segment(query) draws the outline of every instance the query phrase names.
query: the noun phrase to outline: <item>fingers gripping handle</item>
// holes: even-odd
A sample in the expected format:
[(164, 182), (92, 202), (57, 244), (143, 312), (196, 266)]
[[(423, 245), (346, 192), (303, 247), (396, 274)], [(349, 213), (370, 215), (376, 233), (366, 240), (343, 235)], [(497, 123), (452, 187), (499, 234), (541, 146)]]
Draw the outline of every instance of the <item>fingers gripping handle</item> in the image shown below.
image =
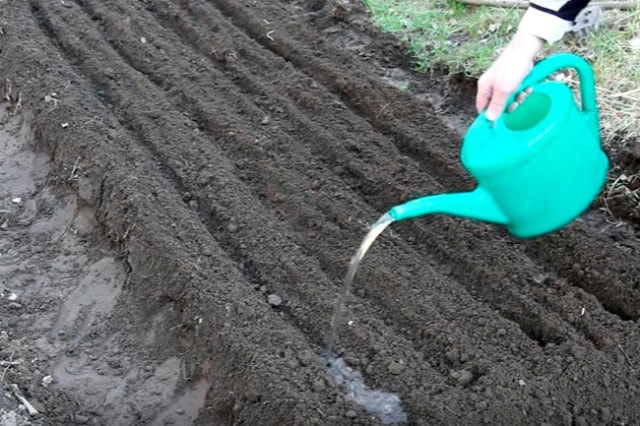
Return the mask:
[[(597, 125), (597, 109), (594, 74), (588, 62), (579, 56), (569, 53), (561, 53), (546, 58), (535, 65), (527, 77), (523, 80), (518, 89), (513, 92), (509, 97), (505, 105), (505, 112), (513, 103), (519, 94), (528, 88), (543, 81), (555, 72), (568, 68), (573, 68), (577, 70), (580, 81), (580, 95), (582, 107), (582, 111), (589, 115), (594, 124)], [(493, 124), (486, 117), (483, 111), (482, 116), (487, 124)]]

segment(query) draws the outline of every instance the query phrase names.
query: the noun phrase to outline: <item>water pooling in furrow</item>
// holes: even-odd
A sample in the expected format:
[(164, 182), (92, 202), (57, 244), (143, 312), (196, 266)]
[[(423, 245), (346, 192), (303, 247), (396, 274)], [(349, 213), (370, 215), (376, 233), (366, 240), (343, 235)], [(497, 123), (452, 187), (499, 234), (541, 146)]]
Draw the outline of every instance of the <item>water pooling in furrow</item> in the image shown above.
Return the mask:
[(384, 425), (396, 425), (407, 421), (407, 416), (403, 409), (399, 396), (395, 394), (378, 390), (371, 389), (367, 387), (360, 372), (349, 367), (343, 358), (338, 357), (330, 351), (326, 351), (323, 356), (327, 363), (329, 374), (336, 383), (344, 387), (347, 399), (348, 399), (364, 408), (367, 412), (378, 417)]
[(343, 309), (352, 283), (359, 265), (367, 251), (375, 240), (393, 220), (389, 214), (385, 214), (372, 226), (355, 255), (351, 261), (338, 298), (332, 319), (332, 327), (327, 350), (322, 354), (327, 364), (329, 374), (334, 381), (345, 388), (347, 398), (361, 406), (368, 412), (378, 417), (384, 425), (391, 425), (406, 422), (407, 417), (402, 408), (400, 398), (395, 394), (382, 391), (369, 389), (365, 384), (361, 373), (349, 367), (343, 359), (337, 356), (334, 350), (344, 318)]

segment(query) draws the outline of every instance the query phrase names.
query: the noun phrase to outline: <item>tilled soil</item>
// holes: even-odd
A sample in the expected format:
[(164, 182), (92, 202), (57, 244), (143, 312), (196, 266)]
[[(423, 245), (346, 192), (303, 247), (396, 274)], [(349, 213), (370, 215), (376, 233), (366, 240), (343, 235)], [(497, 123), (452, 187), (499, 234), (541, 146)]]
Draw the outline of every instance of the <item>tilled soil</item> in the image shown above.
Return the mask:
[[(3, 238), (0, 248), (3, 282), (1, 353), (4, 362), (3, 384), (16, 383), (41, 414), (8, 411), (15, 424), (372, 425), (381, 421), (350, 400), (328, 374), (322, 355), (341, 278), (367, 227), (392, 205), (418, 195), (471, 188), (474, 184), (458, 163), (461, 134), (452, 123), (466, 112), (436, 112), (429, 101), (440, 95), (432, 80), (411, 74), (396, 42), (371, 30), (360, 8), (346, 1), (242, 0), (25, 0), (0, 3), (0, 72), (8, 115), (2, 119), (6, 138), (19, 148), (3, 153), (2, 212)], [(517, 240), (496, 226), (438, 215), (395, 225), (375, 243), (359, 271), (349, 303), (348, 324), (339, 341), (340, 355), (361, 374), (369, 387), (397, 394), (412, 425), (543, 425), (640, 424), (638, 368), (640, 299), (639, 245), (631, 233), (603, 233), (596, 210), (557, 233), (532, 240)], [(456, 107), (469, 112), (471, 98)]]

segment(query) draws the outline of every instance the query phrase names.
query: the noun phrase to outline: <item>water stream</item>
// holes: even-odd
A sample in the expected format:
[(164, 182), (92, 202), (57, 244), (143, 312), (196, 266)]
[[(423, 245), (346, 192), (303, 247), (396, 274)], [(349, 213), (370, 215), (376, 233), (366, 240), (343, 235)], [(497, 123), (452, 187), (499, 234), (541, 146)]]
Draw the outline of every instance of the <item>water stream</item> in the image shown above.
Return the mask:
[(370, 247), (377, 237), (393, 222), (393, 218), (387, 213), (382, 216), (377, 222), (372, 225), (356, 253), (351, 259), (347, 273), (344, 278), (342, 287), (336, 303), (331, 325), (331, 332), (328, 343), (328, 351), (331, 352), (335, 351), (335, 344), (338, 338), (344, 319), (344, 306), (357, 270), (363, 258)]
[(402, 408), (400, 398), (395, 394), (368, 388), (360, 372), (349, 367), (343, 358), (336, 356), (335, 347), (344, 320), (344, 306), (357, 270), (364, 256), (374, 241), (394, 220), (389, 214), (385, 214), (372, 226), (351, 261), (335, 306), (334, 314), (332, 318), (331, 329), (327, 350), (322, 354), (327, 364), (329, 374), (335, 382), (344, 387), (347, 398), (362, 407), (371, 414), (376, 415), (384, 425), (393, 425), (406, 422), (407, 417)]

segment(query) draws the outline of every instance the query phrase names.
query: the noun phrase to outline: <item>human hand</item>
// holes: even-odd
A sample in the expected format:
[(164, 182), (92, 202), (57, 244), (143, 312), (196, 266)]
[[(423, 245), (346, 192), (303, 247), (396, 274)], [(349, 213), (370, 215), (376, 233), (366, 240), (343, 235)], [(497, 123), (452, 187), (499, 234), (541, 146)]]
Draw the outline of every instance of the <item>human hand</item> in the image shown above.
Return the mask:
[[(543, 40), (531, 34), (519, 32), (507, 46), (500, 56), (479, 79), (476, 98), (476, 107), (479, 113), (486, 110), (487, 120), (494, 121), (505, 111), (507, 100), (520, 85), (533, 67), (533, 59), (542, 46)], [(509, 105), (508, 111), (512, 111), (518, 103), (522, 102), (528, 91), (519, 94), (514, 105)]]

